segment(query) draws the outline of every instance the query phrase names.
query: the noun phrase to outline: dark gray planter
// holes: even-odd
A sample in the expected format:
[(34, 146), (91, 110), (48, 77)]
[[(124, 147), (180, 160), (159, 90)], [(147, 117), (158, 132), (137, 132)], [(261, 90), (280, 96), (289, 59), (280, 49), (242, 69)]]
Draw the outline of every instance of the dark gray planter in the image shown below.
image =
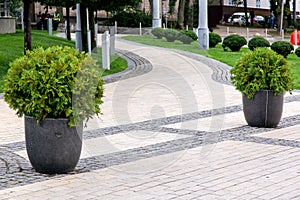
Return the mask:
[(30, 161), (33, 167), (37, 172), (50, 174), (57, 173), (66, 173), (74, 170), (79, 160), (81, 152), (82, 144), (82, 137), (83, 127), (82, 123), (77, 127), (68, 127), (68, 119), (55, 119), (47, 118), (42, 120), (38, 125), (35, 118), (29, 116), (25, 116), (25, 136), (27, 153)]
[(243, 109), (245, 118), (249, 126), (259, 127), (274, 128), (279, 124), (282, 114), (283, 108), (284, 94), (282, 94), (275, 96), (273, 92), (270, 90), (261, 90), (255, 94), (254, 99), (248, 99), (247, 96), (243, 95)]

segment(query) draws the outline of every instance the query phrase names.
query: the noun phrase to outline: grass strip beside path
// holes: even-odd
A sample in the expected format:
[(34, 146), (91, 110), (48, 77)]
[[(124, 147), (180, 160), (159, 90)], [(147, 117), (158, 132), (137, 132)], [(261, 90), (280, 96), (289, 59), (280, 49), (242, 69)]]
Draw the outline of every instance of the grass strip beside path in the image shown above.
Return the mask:
[[(23, 31), (17, 30), (16, 34), (1, 34), (0, 37), (0, 94), (2, 91), (3, 79), (9, 67), (9, 63), (19, 57), (23, 56), (24, 36)], [(34, 30), (32, 32), (32, 45), (33, 49), (40, 47), (47, 48), (51, 46), (66, 46), (75, 47), (75, 41), (69, 41), (64, 38), (53, 36), (49, 36), (48, 31)], [(126, 60), (119, 56), (117, 54), (111, 58), (111, 70), (104, 71), (103, 76), (115, 73), (122, 71), (127, 68), (128, 64)], [(101, 54), (101, 48), (100, 51)], [(97, 56), (100, 57), (102, 56)]]
[[(237, 61), (243, 53), (246, 53), (250, 51), (248, 48), (242, 48), (240, 52), (224, 51), (220, 43), (216, 48), (211, 48), (208, 50), (198, 50), (198, 42), (196, 41), (190, 44), (183, 44), (179, 41), (171, 42), (167, 42), (166, 39), (157, 39), (151, 36), (124, 36), (123, 39), (144, 44), (148, 45), (161, 47), (181, 50), (198, 54), (217, 60), (226, 64), (230, 66), (234, 66)], [(291, 70), (294, 79), (295, 89), (300, 89), (300, 58), (293, 53), (288, 56), (288, 62), (291, 68)]]

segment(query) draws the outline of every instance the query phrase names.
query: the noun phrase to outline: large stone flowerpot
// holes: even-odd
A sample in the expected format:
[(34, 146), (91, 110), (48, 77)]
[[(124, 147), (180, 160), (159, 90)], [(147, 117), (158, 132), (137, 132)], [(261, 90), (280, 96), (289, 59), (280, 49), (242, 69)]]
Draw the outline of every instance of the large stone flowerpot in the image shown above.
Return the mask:
[(279, 124), (282, 115), (284, 98), (284, 94), (282, 94), (275, 96), (273, 92), (270, 90), (262, 90), (258, 92), (257, 92), (254, 97), (253, 99), (248, 99), (247, 96), (243, 95), (243, 109), (245, 118), (249, 126), (259, 127), (274, 128)]
[(50, 174), (57, 173), (66, 173), (74, 170), (79, 160), (81, 152), (82, 144), (82, 137), (83, 127), (82, 123), (77, 127), (68, 127), (68, 119), (55, 119), (47, 118), (42, 120), (38, 125), (35, 118), (29, 116), (25, 116), (25, 136), (27, 153), (30, 161), (33, 167), (37, 172)]

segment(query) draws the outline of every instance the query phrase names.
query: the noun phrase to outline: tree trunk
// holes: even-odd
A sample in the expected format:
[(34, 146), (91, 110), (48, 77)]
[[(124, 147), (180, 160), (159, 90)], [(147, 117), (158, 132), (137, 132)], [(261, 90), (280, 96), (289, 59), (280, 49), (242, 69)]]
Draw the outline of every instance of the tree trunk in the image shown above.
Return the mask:
[(70, 23), (70, 8), (68, 5), (66, 8), (67, 26), (66, 28), (67, 40), (71, 40), (71, 36)]
[(246, 26), (249, 26), (248, 16), (247, 7), (247, 0), (244, 0), (244, 9), (246, 24)]
[(95, 15), (94, 17), (95, 10), (93, 8), (89, 8), (89, 26), (91, 33), (91, 49), (94, 50), (92, 49), (96, 48), (95, 32)]
[(32, 45), (31, 28), (31, 18), (30, 20), (31, 13), (31, 9), (30, 9), (32, 5), (32, 1), (30, 0), (23, 0), (24, 6), (24, 55), (26, 55), (26, 51), (28, 50), (32, 50)]
[(194, 4), (193, 8), (194, 12), (193, 19), (193, 26), (194, 28), (198, 28), (199, 26), (199, 21), (198, 23), (199, 19), (198, 20), (199, 12), (199, 2), (198, 0), (194, 0)]
[(149, 0), (150, 9), (149, 13), (153, 13), (153, 0)]
[(82, 4), (80, 4), (80, 10), (81, 22), (81, 26), (82, 42), (82, 51), (88, 52), (88, 48), (87, 35), (87, 17), (86, 6), (85, 6)]
[(184, 16), (185, 4), (185, 0), (179, 0), (178, 13), (177, 24), (177, 28), (182, 29), (183, 29), (184, 23)]

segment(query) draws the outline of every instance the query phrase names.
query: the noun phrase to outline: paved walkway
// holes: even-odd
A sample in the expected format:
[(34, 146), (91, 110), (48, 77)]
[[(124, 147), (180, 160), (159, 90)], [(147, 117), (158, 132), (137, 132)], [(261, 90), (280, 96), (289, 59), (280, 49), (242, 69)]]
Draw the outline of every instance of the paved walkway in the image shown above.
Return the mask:
[(116, 44), (118, 49), (125, 53), (129, 51), (138, 65), (130, 72), (118, 77), (117, 82), (106, 83), (104, 103), (102, 106), (103, 116), (90, 121), (84, 132), (84, 147), (79, 164), (74, 173), (58, 175), (45, 175), (34, 172), (29, 163), (26, 154), (24, 142), (23, 119), (17, 118), (4, 101), (0, 98), (0, 199), (150, 199), (300, 199), (300, 137), (299, 133), (300, 123), (300, 93), (295, 91), (292, 95), (286, 95), (283, 117), (279, 127), (275, 129), (254, 128), (247, 126), (242, 114), (241, 95), (228, 83), (228, 67), (201, 56), (159, 48), (140, 45), (118, 39)]

